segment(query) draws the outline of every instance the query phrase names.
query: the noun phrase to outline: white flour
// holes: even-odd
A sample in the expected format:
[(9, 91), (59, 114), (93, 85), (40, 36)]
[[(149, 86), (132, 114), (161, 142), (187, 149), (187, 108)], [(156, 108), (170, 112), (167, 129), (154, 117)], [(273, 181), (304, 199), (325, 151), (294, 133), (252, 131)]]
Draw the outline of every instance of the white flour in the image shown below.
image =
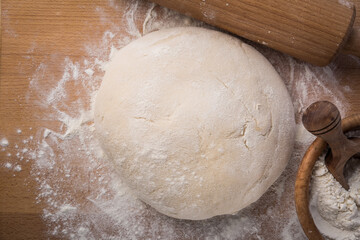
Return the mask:
[(6, 138), (2, 138), (0, 141), (0, 146), (5, 147), (7, 147), (9, 144), (8, 140)]
[[(10, 143), (16, 150), (16, 157), (7, 154), (4, 167), (9, 171), (14, 171), (14, 177), (24, 164), (31, 164), (31, 178), (27, 181), (36, 181), (38, 186), (37, 201), (43, 208), (43, 217), (47, 225), (49, 236), (68, 239), (240, 239), (275, 239), (298, 240), (306, 239), (297, 220), (293, 198), (294, 183), (298, 165), (307, 147), (313, 138), (304, 130), (299, 122), (300, 114), (310, 103), (319, 100), (319, 95), (338, 105), (342, 115), (346, 115), (346, 102), (341, 92), (347, 89), (342, 87), (334, 74), (331, 66), (323, 68), (310, 66), (262, 46), (254, 46), (270, 60), (285, 81), (294, 102), (299, 127), (297, 141), (293, 155), (285, 171), (275, 184), (255, 203), (235, 215), (217, 217), (203, 221), (184, 221), (170, 218), (158, 213), (134, 197), (116, 176), (110, 162), (105, 159), (94, 134), (93, 117), (93, 102), (107, 63), (115, 51), (143, 34), (160, 28), (203, 24), (160, 7), (141, 1), (115, 1), (108, 1), (110, 9), (119, 14), (124, 14), (124, 23), (115, 22), (104, 32), (101, 41), (83, 46), (92, 57), (76, 61), (70, 56), (63, 58), (63, 75), (49, 84), (43, 84), (45, 80), (55, 78), (45, 58), (31, 78), (26, 101), (38, 100), (37, 104), (42, 109), (35, 118), (41, 120), (42, 127), (34, 127), (32, 136), (25, 137), (15, 128), (20, 140), (14, 142), (0, 141), (4, 152)], [(112, 21), (100, 7), (96, 9), (101, 21)], [(121, 2), (126, 8), (119, 7)]]
[(351, 8), (355, 5), (353, 3), (346, 0), (338, 0), (338, 4), (339, 3), (342, 5), (348, 7), (346, 8)]

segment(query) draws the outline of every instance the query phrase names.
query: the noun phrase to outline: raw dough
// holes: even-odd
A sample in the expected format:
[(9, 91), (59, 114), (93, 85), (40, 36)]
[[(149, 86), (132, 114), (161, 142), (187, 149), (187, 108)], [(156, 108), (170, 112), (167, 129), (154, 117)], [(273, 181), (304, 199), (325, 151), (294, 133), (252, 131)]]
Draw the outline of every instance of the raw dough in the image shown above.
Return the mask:
[(130, 187), (139, 198), (164, 214), (177, 218), (197, 220), (209, 218), (217, 215), (234, 213), (254, 202), (269, 188), (285, 168), (293, 148), (295, 123), (292, 103), (286, 88), (278, 74), (267, 60), (253, 48), (236, 38), (216, 31), (199, 28), (189, 27), (168, 29), (153, 32), (131, 43), (119, 51), (108, 66), (96, 100), (95, 113), (95, 125), (102, 146), (108, 155), (114, 162), (122, 180)]

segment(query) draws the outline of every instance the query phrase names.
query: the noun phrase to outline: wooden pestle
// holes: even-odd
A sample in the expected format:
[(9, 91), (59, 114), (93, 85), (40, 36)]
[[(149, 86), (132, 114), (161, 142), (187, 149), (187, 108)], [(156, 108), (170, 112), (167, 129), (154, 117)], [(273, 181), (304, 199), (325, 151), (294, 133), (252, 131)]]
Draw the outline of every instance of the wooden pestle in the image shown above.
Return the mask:
[(344, 134), (341, 127), (341, 116), (336, 106), (327, 101), (321, 101), (311, 104), (304, 113), (302, 120), (305, 127), (309, 132), (321, 138), (328, 143), (331, 151), (326, 157), (325, 162), (329, 171), (342, 186), (347, 190), (350, 188), (344, 177), (344, 168), (348, 160), (354, 155), (360, 151), (360, 138), (352, 139), (348, 139)]
[(156, 3), (228, 31), (240, 36), (267, 46), (313, 64), (321, 66), (327, 65), (341, 50), (347, 54), (352, 54), (360, 57), (360, 30), (352, 28), (355, 17), (355, 7), (350, 3), (345, 1), (331, 0), (264, 0), (260, 1), (254, 0), (150, 0)]

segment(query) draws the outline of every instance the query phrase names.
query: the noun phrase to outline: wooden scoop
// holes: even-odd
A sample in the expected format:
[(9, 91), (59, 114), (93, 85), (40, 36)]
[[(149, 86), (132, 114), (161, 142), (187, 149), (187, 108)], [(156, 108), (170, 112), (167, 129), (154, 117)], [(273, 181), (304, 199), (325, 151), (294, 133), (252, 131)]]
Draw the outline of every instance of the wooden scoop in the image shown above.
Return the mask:
[[(294, 194), (296, 210), (299, 221), (305, 233), (309, 240), (319, 240), (323, 239), (322, 235), (317, 228), (311, 215), (309, 208), (309, 186), (314, 165), (318, 159), (324, 152), (327, 146), (326, 142), (322, 138), (318, 137), (309, 147), (306, 152), (301, 162), (299, 167), (295, 183), (295, 189)], [(352, 130), (360, 129), (360, 114), (356, 114), (348, 117), (342, 120), (341, 123), (342, 131), (345, 132)]]
[(344, 168), (348, 160), (354, 155), (360, 151), (360, 138), (349, 139), (344, 134), (341, 128), (341, 118), (340, 113), (335, 105), (327, 101), (319, 101), (310, 105), (303, 114), (302, 121), (306, 129), (311, 133), (321, 138), (328, 143), (331, 151), (326, 157), (325, 160), (326, 165), (329, 171), (340, 184), (347, 190), (350, 188), (344, 176)]
[(353, 29), (353, 25), (355, 17), (355, 8), (352, 3), (342, 0), (302, 0), (298, 1), (284, 0), (188, 0), (150, 0), (156, 3), (228, 31), (240, 36), (267, 46), (313, 64), (321, 66), (326, 65), (341, 51), (347, 54), (352, 54), (360, 57), (360, 33), (359, 29)]

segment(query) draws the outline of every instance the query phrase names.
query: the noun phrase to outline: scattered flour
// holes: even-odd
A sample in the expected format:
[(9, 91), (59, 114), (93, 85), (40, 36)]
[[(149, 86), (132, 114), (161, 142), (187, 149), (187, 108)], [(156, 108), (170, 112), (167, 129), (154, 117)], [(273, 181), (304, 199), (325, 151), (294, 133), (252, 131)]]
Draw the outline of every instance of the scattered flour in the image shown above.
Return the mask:
[(344, 6), (348, 8), (351, 8), (355, 5), (353, 3), (346, 0), (338, 0), (338, 4), (339, 3)]
[[(169, 10), (144, 1), (123, 1), (108, 0), (108, 6), (114, 13), (124, 15), (124, 22), (115, 22), (104, 32), (101, 41), (83, 45), (90, 57), (81, 60), (68, 56), (63, 59), (63, 75), (49, 84), (43, 84), (46, 79), (55, 78), (45, 59), (39, 66), (31, 78), (26, 101), (36, 100), (41, 111), (34, 118), (41, 119), (42, 127), (29, 128), (32, 132), (30, 137), (18, 134), (19, 141), (14, 142), (15, 156), (6, 160), (5, 168), (20, 172), (26, 162), (31, 166), (31, 181), (36, 181), (38, 188), (37, 202), (44, 204), (43, 217), (47, 224), (49, 237), (72, 239), (250, 239), (268, 239), (301, 240), (306, 238), (296, 217), (293, 195), (295, 177), (300, 160), (313, 137), (303, 129), (300, 120), (301, 112), (312, 102), (319, 100), (319, 96), (323, 96), (337, 105), (343, 115), (346, 115), (347, 106), (339, 81), (333, 72), (334, 66), (320, 68), (303, 63), (262, 46), (252, 44), (268, 58), (283, 78), (292, 97), (296, 110), (298, 133), (294, 153), (285, 171), (273, 186), (255, 203), (233, 216), (221, 216), (202, 221), (186, 221), (166, 217), (135, 198), (127, 188), (118, 178), (110, 161), (106, 159), (94, 135), (93, 112), (93, 103), (108, 61), (118, 49), (144, 34), (158, 29), (177, 26), (209, 26)], [(113, 21), (104, 9), (97, 6), (96, 10), (100, 20), (104, 22)], [(3, 138), (0, 143), (2, 147), (8, 146), (7, 138)]]
[(7, 147), (9, 145), (9, 141), (5, 138), (2, 138), (0, 142), (0, 146), (5, 147)]
[(13, 170), (17, 172), (21, 171), (22, 169), (23, 168), (19, 165), (16, 165)]
[(12, 166), (12, 164), (8, 162), (4, 164), (4, 167), (10, 169)]

